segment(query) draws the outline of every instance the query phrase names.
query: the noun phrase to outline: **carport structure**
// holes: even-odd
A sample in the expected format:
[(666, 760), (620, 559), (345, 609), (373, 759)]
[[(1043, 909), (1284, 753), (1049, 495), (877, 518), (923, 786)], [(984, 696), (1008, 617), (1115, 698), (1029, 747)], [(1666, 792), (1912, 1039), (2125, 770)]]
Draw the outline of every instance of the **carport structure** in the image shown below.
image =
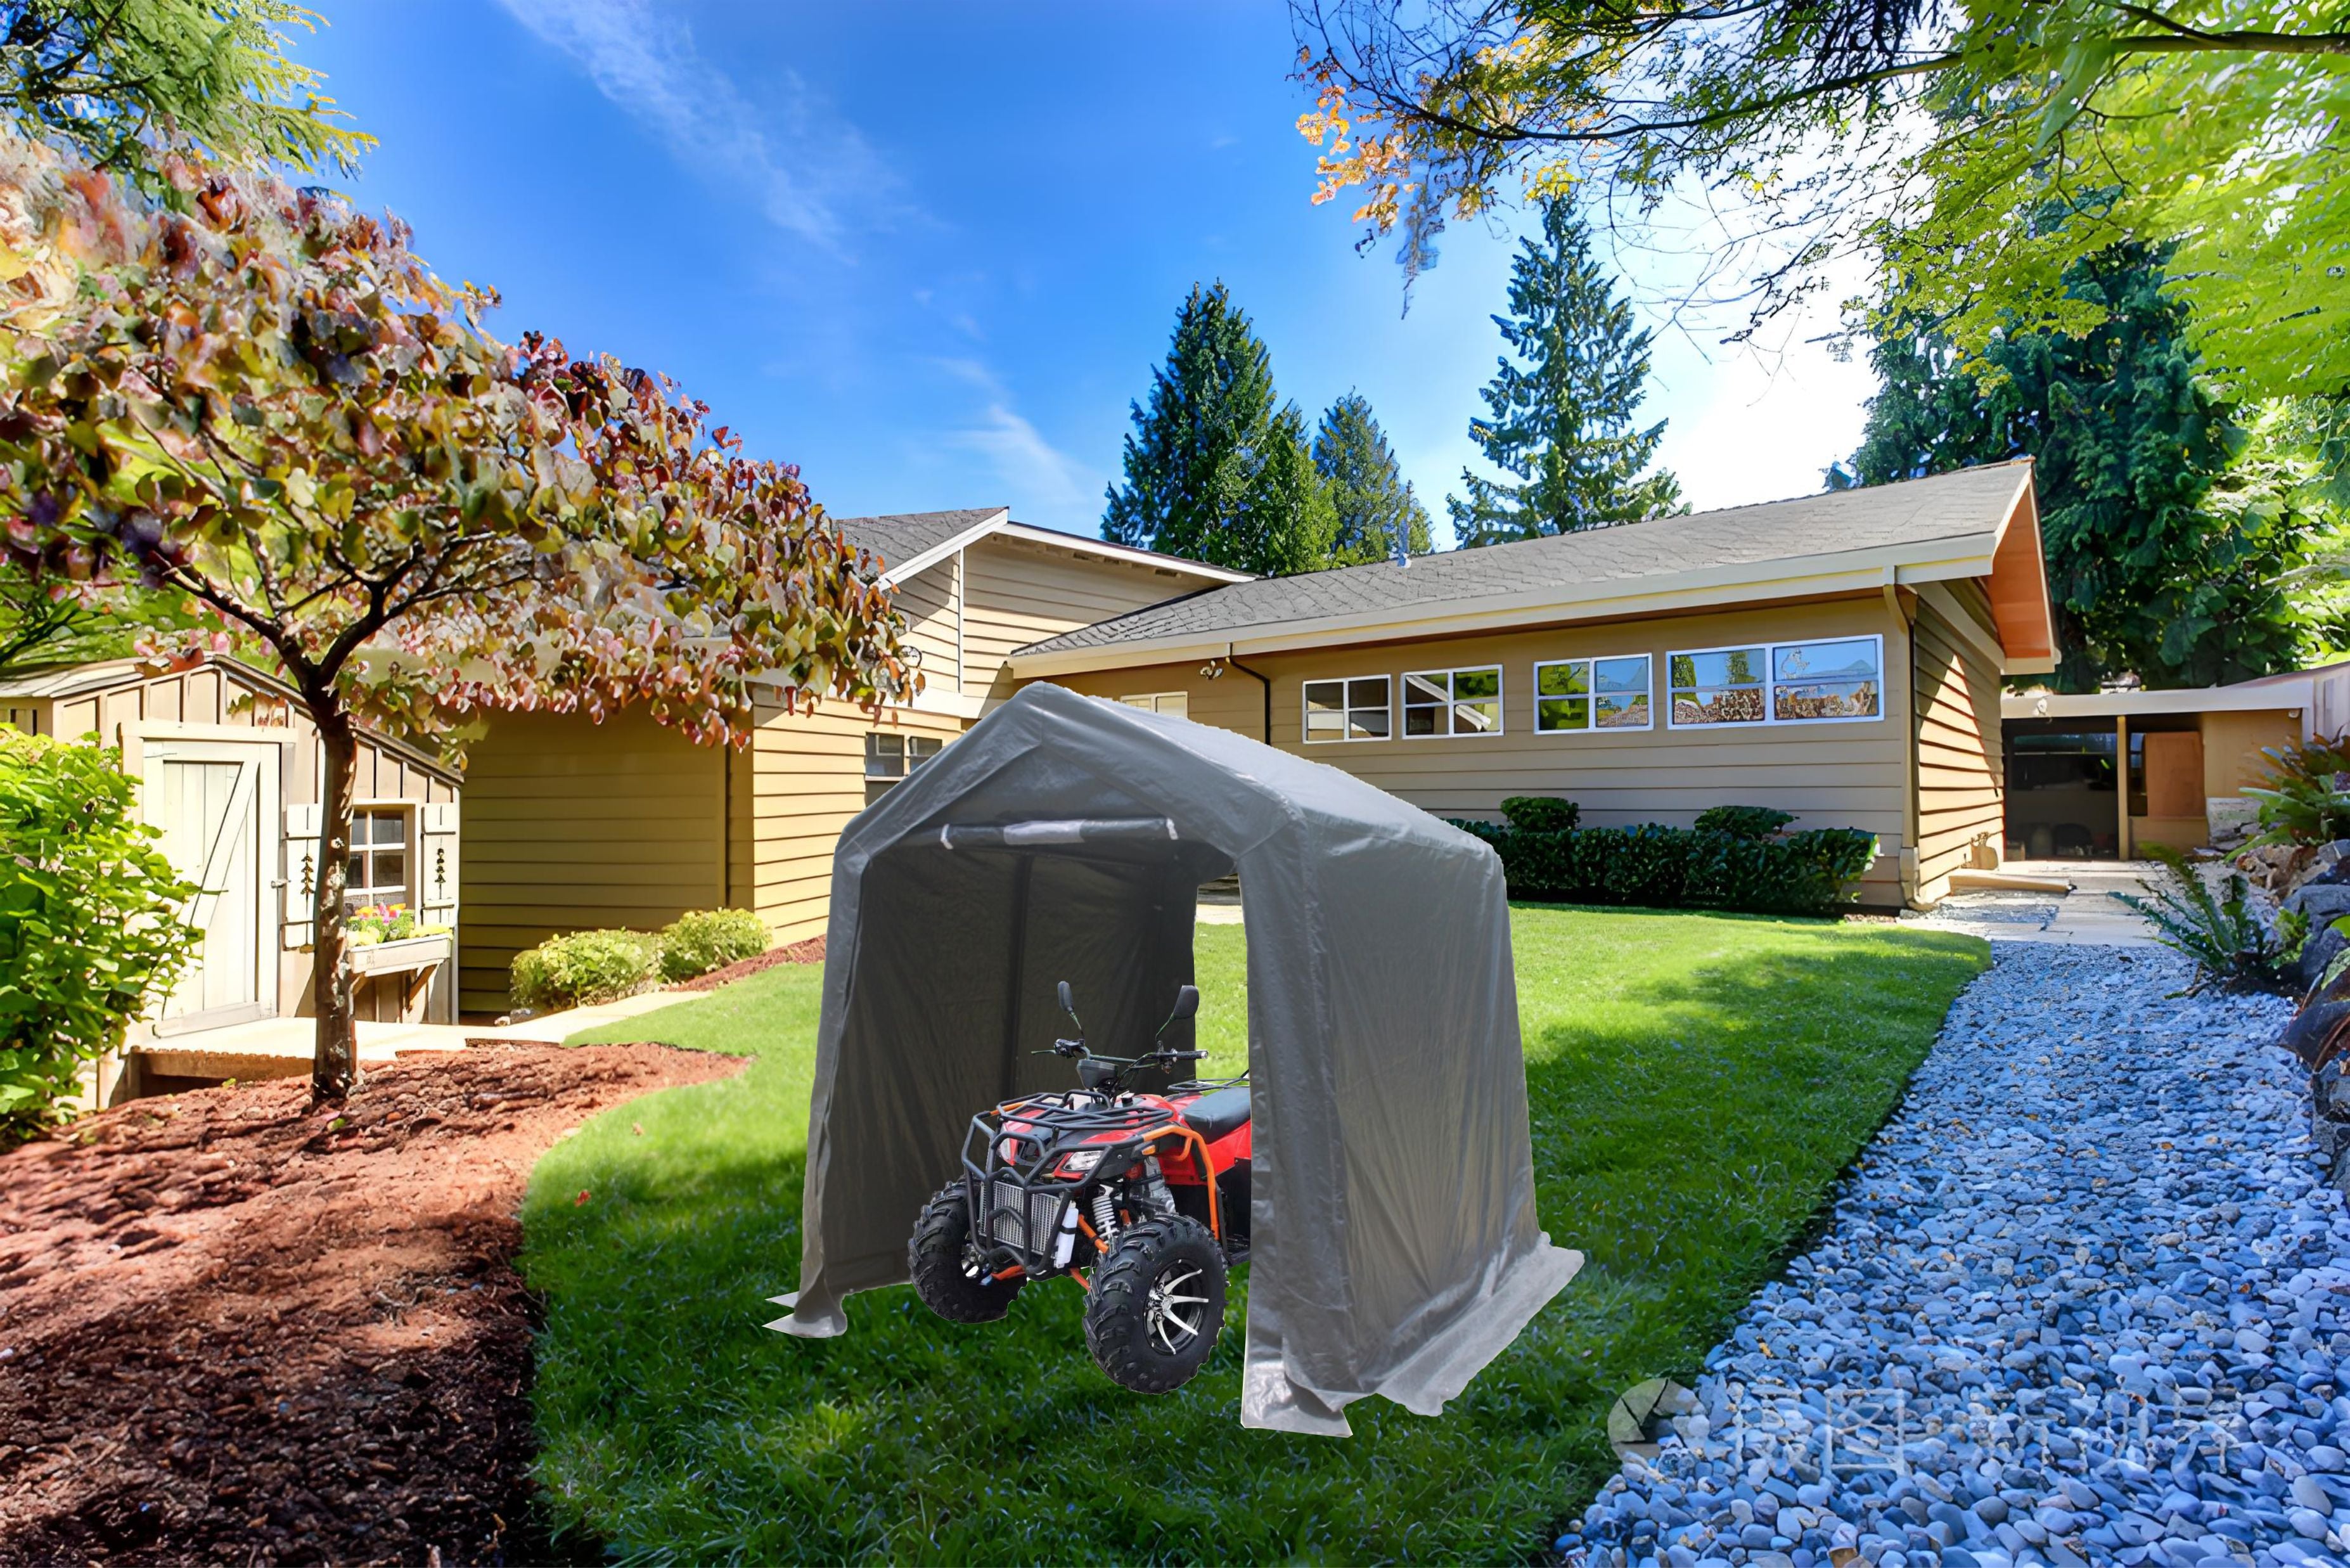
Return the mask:
[(1056, 981), (1072, 982), (1097, 1050), (1137, 1054), (1192, 974), (1195, 888), (1237, 869), (1245, 893), (1253, 1113), (1253, 1255), (1242, 1408), (1244, 1425), (1343, 1436), (1347, 1403), (1377, 1393), (1420, 1414), (1436, 1415), (1575, 1274), (1582, 1255), (1550, 1244), (1537, 1220), (1506, 900), (1499, 861), (1482, 843), (1350, 775), (1217, 729), (1041, 685), (1028, 688), (851, 824), (837, 852), (806, 1177), (801, 1287), (781, 1329), (815, 1338), (845, 1333), (844, 1296), (907, 1279), (906, 1237), (921, 1202), (951, 1177), (972, 1114), (1017, 1095), (1070, 1086), (1067, 1063), (1037, 1054), (1057, 1032)]

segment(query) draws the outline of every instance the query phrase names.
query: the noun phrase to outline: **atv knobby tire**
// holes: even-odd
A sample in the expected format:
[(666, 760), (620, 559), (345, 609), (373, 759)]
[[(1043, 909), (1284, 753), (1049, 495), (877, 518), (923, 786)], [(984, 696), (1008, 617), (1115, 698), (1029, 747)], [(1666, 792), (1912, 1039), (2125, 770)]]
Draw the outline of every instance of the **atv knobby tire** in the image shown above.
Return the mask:
[(951, 1322), (974, 1324), (1003, 1319), (1024, 1281), (1019, 1279), (991, 1283), (979, 1274), (979, 1252), (971, 1244), (970, 1213), (963, 1187), (959, 1182), (940, 1191), (924, 1205), (908, 1246), (910, 1273), (918, 1296), (938, 1315)]
[(1126, 1389), (1150, 1394), (1169, 1393), (1191, 1379), (1212, 1351), (1219, 1334), (1226, 1300), (1227, 1271), (1222, 1250), (1207, 1228), (1186, 1216), (1153, 1216), (1128, 1227), (1091, 1277), (1084, 1322), (1088, 1348), (1105, 1374)]

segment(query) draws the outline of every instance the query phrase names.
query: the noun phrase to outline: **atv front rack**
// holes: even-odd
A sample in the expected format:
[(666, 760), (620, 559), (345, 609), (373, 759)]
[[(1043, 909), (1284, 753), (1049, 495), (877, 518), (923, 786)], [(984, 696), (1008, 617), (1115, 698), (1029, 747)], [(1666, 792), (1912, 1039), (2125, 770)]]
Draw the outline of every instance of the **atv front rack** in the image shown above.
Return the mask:
[[(1080, 1091), (1038, 1096), (1004, 1103), (972, 1118), (961, 1156), (974, 1237), (992, 1253), (1008, 1252), (1018, 1266), (1031, 1274), (1053, 1272), (1056, 1236), (1069, 1221), (1065, 1211), (1071, 1198), (1086, 1186), (1085, 1175), (1121, 1171), (1151, 1154), (1161, 1139), (1174, 1138), (1198, 1150), (1200, 1169), (1208, 1169), (1205, 1140), (1166, 1106), (1148, 1104), (1070, 1105), (1095, 1096)], [(1072, 1152), (1101, 1150), (1097, 1165), (1077, 1175), (1055, 1175), (1055, 1169)], [(1210, 1230), (1221, 1235), (1210, 1184)], [(1092, 1229), (1080, 1212), (1074, 1223), (1090, 1235)]]

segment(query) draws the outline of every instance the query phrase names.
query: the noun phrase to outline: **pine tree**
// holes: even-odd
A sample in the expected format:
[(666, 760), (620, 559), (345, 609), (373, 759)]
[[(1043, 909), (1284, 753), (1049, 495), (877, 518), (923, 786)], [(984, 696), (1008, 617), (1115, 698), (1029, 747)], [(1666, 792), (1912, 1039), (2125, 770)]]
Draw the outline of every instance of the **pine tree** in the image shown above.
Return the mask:
[(1337, 400), (1324, 415), (1311, 448), (1315, 465), (1328, 489), (1335, 514), (1335, 535), (1330, 551), (1332, 565), (1352, 565), (1388, 559), (1396, 556), (1399, 541), (1410, 555), (1425, 555), (1431, 549), (1430, 518), (1401, 471), (1367, 399), (1352, 391)]
[(1992, 342), (1985, 357), (1995, 375), (1970, 374), (1951, 345), (1930, 330), (1896, 322), (1880, 335), (1872, 357), (1881, 379), (1852, 469), (1858, 483), (1877, 483), (2028, 455), (2033, 459), (2041, 527), (2060, 647), (2059, 689), (2093, 691), (2104, 678), (2132, 671), (2147, 686), (2204, 685), (2249, 678), (2294, 665), (2299, 630), (2280, 579), (2297, 556), (2302, 519), (2286, 511), (2215, 507), (2213, 493), (2244, 441), (2228, 407), (2199, 379), (2183, 306), (2164, 295), (2160, 255), (2130, 244), (2077, 262), (2066, 274), (2067, 287), (2108, 307), (2112, 317), (2084, 337), (2022, 332)]
[(1148, 406), (1131, 405), (1133, 430), (1124, 441), (1124, 483), (1109, 487), (1102, 537), (1239, 569), (1279, 576), (1326, 566), (1336, 519), (1305, 443), (1303, 416), (1294, 404), (1277, 406), (1268, 352), (1220, 282), (1206, 289), (1195, 285), (1179, 310), (1167, 363), (1155, 371)]
[(1493, 317), (1511, 350), (1482, 393), (1488, 417), (1471, 421), (1470, 431), (1488, 460), (1515, 480), (1495, 482), (1463, 470), (1467, 496), (1448, 499), (1456, 534), (1464, 547), (1663, 516), (1683, 510), (1677, 480), (1666, 470), (1644, 474), (1661, 440), (1665, 421), (1639, 429), (1634, 421), (1649, 369), (1649, 332), (1634, 329), (1632, 313), (1590, 255), (1587, 232), (1566, 201), (1545, 202), (1542, 240), (1522, 240), (1508, 294), (1509, 316)]

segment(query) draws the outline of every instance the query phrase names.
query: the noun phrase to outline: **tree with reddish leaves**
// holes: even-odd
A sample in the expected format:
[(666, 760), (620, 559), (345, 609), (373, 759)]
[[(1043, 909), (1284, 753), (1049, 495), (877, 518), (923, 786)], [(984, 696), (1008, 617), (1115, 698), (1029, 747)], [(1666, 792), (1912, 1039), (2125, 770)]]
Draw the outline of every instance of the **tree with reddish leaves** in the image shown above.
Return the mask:
[[(321, 867), (314, 903), (317, 1098), (341, 1099), (356, 1080), (356, 1037), (344, 904), (359, 724), (452, 741), (468, 719), (493, 709), (606, 712), (633, 702), (704, 744), (745, 738), (756, 684), (797, 708), (836, 696), (870, 710), (920, 688), (878, 562), (843, 541), (790, 466), (745, 459), (735, 438), (663, 379), (530, 335), (508, 347), (480, 327), (488, 292), (445, 286), (412, 254), (405, 227), (265, 178), (171, 166), (178, 200), (162, 202), (18, 144), (0, 149), (0, 246), (27, 267), (1, 321), (0, 521), (15, 565), (98, 600), (136, 586), (184, 593), (216, 618), (211, 632), (265, 647), (317, 724), (324, 758)], [(164, 632), (155, 652), (191, 640)]]

